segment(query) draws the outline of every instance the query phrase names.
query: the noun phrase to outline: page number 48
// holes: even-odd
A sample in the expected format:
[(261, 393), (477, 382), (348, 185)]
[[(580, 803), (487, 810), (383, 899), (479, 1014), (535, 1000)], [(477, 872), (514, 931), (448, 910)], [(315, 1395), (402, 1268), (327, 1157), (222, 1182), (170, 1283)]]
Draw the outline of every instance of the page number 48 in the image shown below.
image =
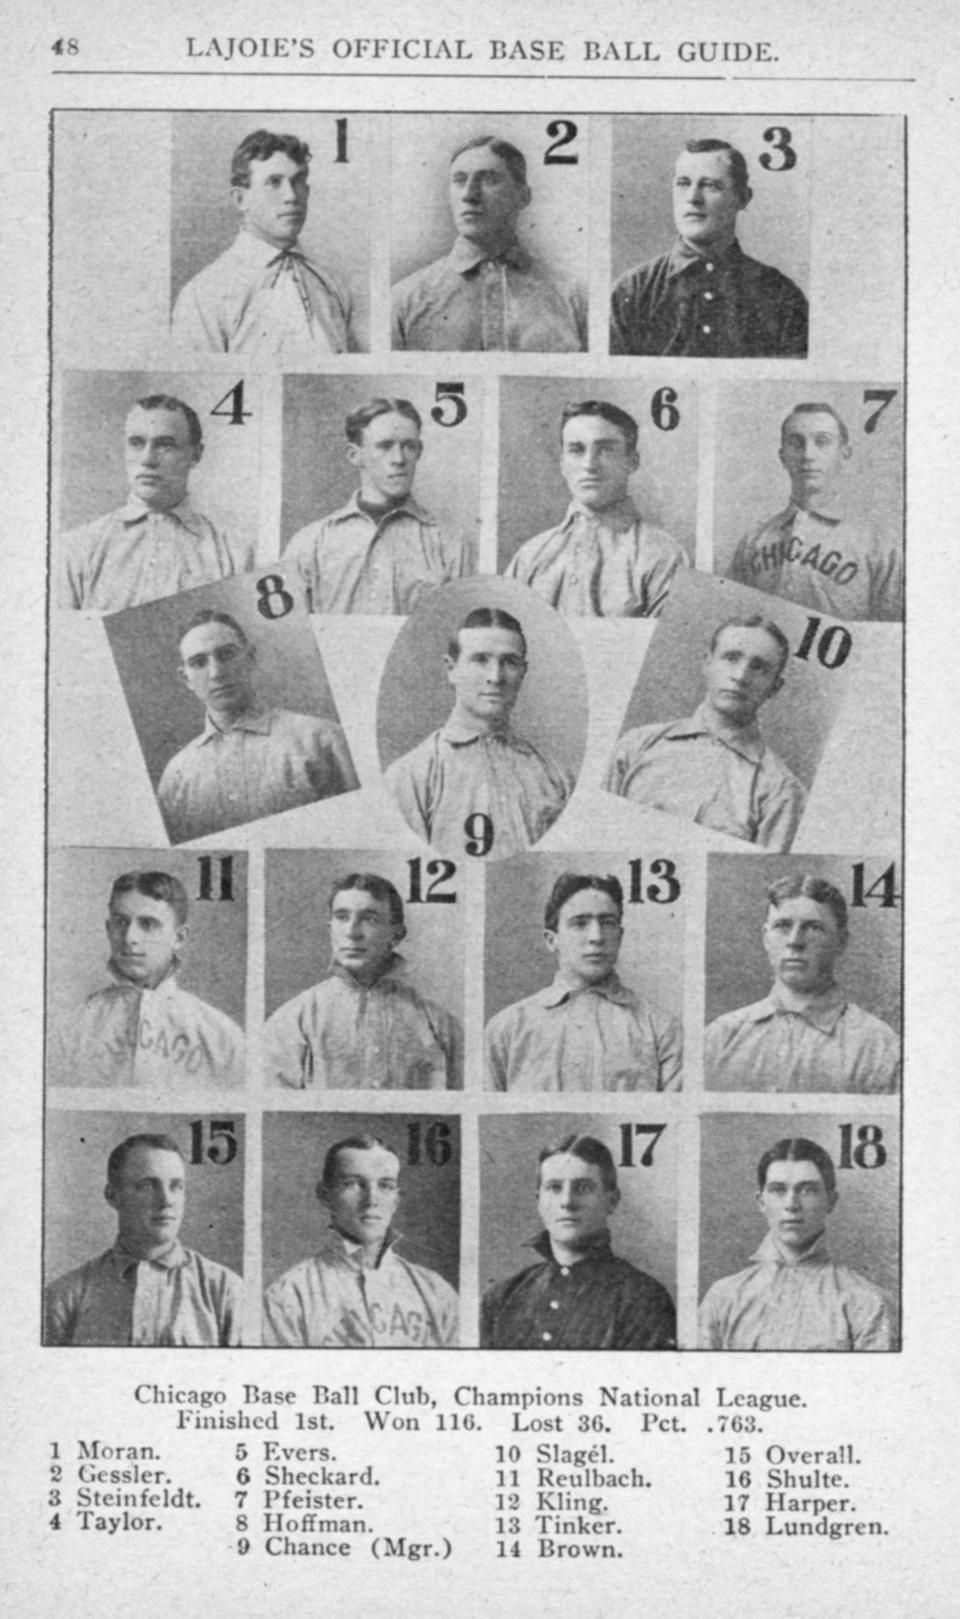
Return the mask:
[(75, 38), (60, 37), (51, 46), (52, 53), (58, 56), (74, 56), (79, 54), (79, 41)]

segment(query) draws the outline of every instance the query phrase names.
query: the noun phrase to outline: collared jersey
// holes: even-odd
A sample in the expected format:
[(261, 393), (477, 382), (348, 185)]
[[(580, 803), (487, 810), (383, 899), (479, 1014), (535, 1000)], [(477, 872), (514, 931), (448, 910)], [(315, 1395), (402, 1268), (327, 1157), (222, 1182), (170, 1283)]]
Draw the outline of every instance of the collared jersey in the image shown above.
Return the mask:
[(299, 1089), (322, 1088), (421, 1089), (460, 1088), (461, 1082), (459, 1055), (460, 1039), (456, 1021), (443, 1009), (422, 997), (405, 979), (403, 959), (395, 954), (384, 973), (371, 986), (363, 986), (348, 972), (335, 966), (328, 978), (287, 1002), (268, 1019), (265, 1030), (265, 1082)]
[(242, 1282), (235, 1272), (177, 1243), (167, 1255), (151, 1260), (132, 1257), (117, 1245), (50, 1284), (44, 1294), (44, 1341), (47, 1345), (182, 1346), (234, 1346), (241, 1342), (242, 1310)]
[(362, 1246), (331, 1228), (325, 1235), (316, 1254), (289, 1270), (268, 1288), (264, 1301), (264, 1345), (281, 1347), (404, 1348), (451, 1347), (458, 1343), (458, 1302), (456, 1293), (441, 1276), (396, 1254), (390, 1237), (375, 1268), (364, 1268)]
[(777, 852), (789, 850), (800, 822), (806, 799), (805, 789), (762, 739), (755, 725), (736, 737), (714, 731), (704, 704), (689, 719), (635, 728), (621, 735), (603, 783), (607, 790), (646, 807), (670, 813)]
[(352, 308), (350, 294), (332, 274), (295, 248), (281, 250), (243, 230), (228, 249), (184, 286), (175, 303), (172, 324), (173, 349), (188, 353), (240, 353), (253, 364), (290, 368), (316, 366), (324, 357), (350, 348)]
[(702, 256), (678, 238), (669, 253), (632, 269), (615, 286), (612, 297), (610, 348), (612, 354), (739, 358), (744, 357), (806, 357), (808, 341), (808, 303), (802, 292), (781, 272), (747, 256), (736, 240), (722, 253)]
[(253, 544), (233, 541), (193, 508), (188, 498), (166, 512), (155, 512), (133, 497), (124, 506), (64, 535), (60, 603), (63, 608), (113, 612), (222, 579), (253, 568), (255, 561)]
[(788, 507), (746, 535), (738, 544), (729, 568), (729, 576), (756, 589), (845, 620), (900, 620), (903, 616), (903, 553), (873, 518), (858, 518), (825, 510), (803, 510), (791, 501)]
[(572, 503), (561, 524), (523, 543), (511, 561), (506, 574), (531, 588), (559, 611), (573, 615), (596, 617), (646, 617), (658, 614), (666, 599), (676, 569), (687, 564), (686, 552), (665, 532), (644, 521), (629, 498), (611, 509), (596, 515)]
[(886, 1298), (881, 1289), (851, 1268), (831, 1262), (823, 1236), (796, 1262), (785, 1258), (769, 1233), (746, 1268), (711, 1285), (699, 1308), (699, 1339), (701, 1348), (731, 1350), (884, 1351), (894, 1348), (892, 1324)]
[(540, 1262), (485, 1290), (481, 1306), (481, 1347), (503, 1349), (667, 1349), (676, 1347), (675, 1305), (663, 1285), (630, 1263), (613, 1255), (608, 1234), (601, 1236), (575, 1265), (562, 1265), (554, 1259), (548, 1234), (544, 1232), (532, 1243)]
[(682, 1031), (676, 1020), (653, 1007), (627, 988), (614, 972), (601, 984), (573, 992), (558, 974), (550, 986), (498, 1013), (488, 1024), (485, 1037), (487, 1089), (523, 1092), (566, 1091), (659, 1091), (680, 1089), (682, 1077)]
[(844, 1092), (872, 1094), (897, 1092), (900, 1082), (900, 1049), (895, 1032), (881, 1020), (852, 1003), (835, 987), (819, 996), (802, 1012), (786, 1007), (775, 984), (770, 994), (758, 1003), (723, 1014), (707, 1027), (705, 1039), (705, 1084), (710, 1089), (779, 1092)]
[(450, 253), (404, 279), (393, 288), (392, 348), (396, 349), (446, 351), (585, 352), (588, 342), (586, 294), (581, 284), (560, 272), (549, 269), (515, 242), (501, 257), (491, 258), (459, 236)]
[(493, 735), (480, 735), (452, 720), (386, 769), (385, 780), (408, 824), (429, 843), (462, 852), (465, 836), (464, 823), (469, 815), (483, 814), (490, 818), (494, 835), (489, 854), (498, 858), (523, 851), (540, 840), (560, 814), (572, 792), (574, 783), (564, 768), (509, 731)]
[(356, 493), (341, 509), (299, 530), (284, 552), (284, 562), (296, 566), (304, 585), (309, 611), (317, 613), (358, 613), (374, 615), (400, 615), (410, 613), (430, 588), (462, 576), (470, 570), (466, 549), (461, 540), (444, 534), (429, 513), (411, 495), (377, 521), (359, 506)]
[(94, 993), (55, 1026), (50, 1044), (48, 1077), (51, 1084), (75, 1086), (188, 1086), (192, 1084), (238, 1086), (244, 1083), (244, 1036), (230, 1017), (181, 988), (173, 973), (152, 989), (121, 980)]
[(191, 741), (166, 765), (156, 791), (171, 843), (191, 839), (356, 789), (359, 785), (343, 730), (332, 721), (279, 709), (258, 707), (241, 716), (228, 730), (221, 731), (207, 715), (202, 733)]

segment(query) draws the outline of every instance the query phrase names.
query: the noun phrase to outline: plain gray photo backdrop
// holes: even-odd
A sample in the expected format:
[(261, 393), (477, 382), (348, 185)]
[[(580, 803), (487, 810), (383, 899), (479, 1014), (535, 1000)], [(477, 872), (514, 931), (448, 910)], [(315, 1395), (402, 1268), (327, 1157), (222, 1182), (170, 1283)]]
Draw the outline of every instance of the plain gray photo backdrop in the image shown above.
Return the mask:
[[(374, 1135), (399, 1156), (401, 1197), (394, 1230), (402, 1234), (401, 1255), (438, 1273), (457, 1291), (459, 1285), (460, 1219), (460, 1120), (456, 1114), (284, 1113), (263, 1115), (263, 1282), (265, 1288), (292, 1267), (313, 1254), (330, 1223), (328, 1208), (315, 1197), (326, 1153), (336, 1142), (359, 1135)], [(433, 1124), (442, 1124), (451, 1154), (445, 1163), (433, 1164), (427, 1152), (427, 1132)], [(410, 1126), (419, 1129), (419, 1162), (410, 1164)]]
[[(178, 984), (244, 1025), (247, 936), (247, 856), (242, 853), (232, 853), (232, 900), (219, 900), (221, 863), (229, 850), (210, 857), (175, 849), (84, 849), (55, 849), (50, 852), (48, 929), (49, 1016), (61, 1015), (113, 980), (106, 966), (109, 950), (105, 927), (112, 884), (119, 875), (135, 871), (162, 871), (180, 879), (187, 891), (189, 936), (184, 947)], [(212, 899), (199, 899), (201, 859), (212, 860)]]
[[(522, 542), (561, 522), (572, 499), (561, 475), (560, 422), (566, 404), (591, 400), (607, 401), (627, 411), (638, 422), (640, 466), (632, 478), (629, 491), (643, 519), (667, 532), (683, 546), (692, 566), (696, 548), (698, 424), (696, 383), (686, 377), (662, 376), (648, 360), (644, 380), (564, 378), (504, 378), (500, 385), (500, 455), (498, 497), (498, 566), (504, 571)], [(677, 396), (671, 403), (680, 416), (673, 430), (658, 429), (652, 415), (654, 396), (665, 385)]]
[[(745, 1269), (767, 1233), (766, 1223), (756, 1204), (757, 1164), (765, 1151), (783, 1139), (805, 1137), (827, 1149), (836, 1167), (839, 1200), (827, 1224), (828, 1247), (833, 1261), (850, 1266), (882, 1288), (894, 1306), (899, 1294), (899, 1180), (898, 1117), (888, 1112), (875, 1114), (859, 1109), (848, 1114), (828, 1116), (798, 1113), (718, 1115), (701, 1120), (700, 1262), (700, 1299), (715, 1281)], [(875, 1122), (882, 1130), (887, 1162), (877, 1168), (839, 1169), (842, 1124), (853, 1124), (853, 1146), (862, 1125)]]
[(191, 1164), (191, 1124), (202, 1122), (204, 1149), (210, 1141), (211, 1118), (201, 1114), (49, 1111), (46, 1122), (44, 1280), (49, 1283), (77, 1266), (100, 1255), (116, 1241), (117, 1215), (104, 1198), (107, 1161), (111, 1150), (131, 1135), (145, 1133), (169, 1135), (178, 1142), (186, 1163), (186, 1200), (180, 1239), (185, 1246), (239, 1273), (243, 1270), (244, 1117), (241, 1110), (219, 1110), (217, 1120), (230, 1120), (239, 1149), (229, 1164), (215, 1164), (205, 1155), (202, 1164)]

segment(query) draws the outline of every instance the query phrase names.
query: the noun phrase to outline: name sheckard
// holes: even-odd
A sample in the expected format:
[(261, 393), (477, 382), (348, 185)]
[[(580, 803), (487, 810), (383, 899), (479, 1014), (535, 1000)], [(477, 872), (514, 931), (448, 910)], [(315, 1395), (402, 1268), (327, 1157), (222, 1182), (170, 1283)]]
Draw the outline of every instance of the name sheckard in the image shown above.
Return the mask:
[(685, 40), (669, 44), (648, 40), (601, 37), (574, 42), (536, 37), (490, 38), (483, 40), (444, 36), (340, 37), (328, 42), (313, 36), (187, 35), (185, 45), (188, 60), (214, 60), (222, 64), (251, 60), (301, 63), (321, 60), (430, 63), (492, 62), (539, 63), (653, 64), (678, 61), (689, 65), (771, 63), (779, 59), (770, 40)]

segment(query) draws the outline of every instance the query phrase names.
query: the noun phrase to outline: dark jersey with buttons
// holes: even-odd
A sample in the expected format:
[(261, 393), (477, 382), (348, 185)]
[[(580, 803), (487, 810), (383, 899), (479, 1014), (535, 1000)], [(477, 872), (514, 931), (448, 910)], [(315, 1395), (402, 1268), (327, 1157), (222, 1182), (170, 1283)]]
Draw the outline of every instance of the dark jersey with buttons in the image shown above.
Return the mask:
[(667, 1349), (676, 1347), (675, 1304), (662, 1284), (611, 1252), (609, 1237), (604, 1235), (574, 1266), (559, 1265), (554, 1258), (546, 1231), (531, 1245), (541, 1256), (540, 1262), (487, 1289), (481, 1305), (481, 1347), (505, 1349)]
[(803, 293), (781, 272), (746, 256), (736, 241), (720, 255), (700, 256), (679, 240), (670, 253), (633, 269), (616, 284), (612, 298), (610, 348), (612, 354), (739, 358), (744, 357), (806, 357), (808, 344), (808, 305)]

